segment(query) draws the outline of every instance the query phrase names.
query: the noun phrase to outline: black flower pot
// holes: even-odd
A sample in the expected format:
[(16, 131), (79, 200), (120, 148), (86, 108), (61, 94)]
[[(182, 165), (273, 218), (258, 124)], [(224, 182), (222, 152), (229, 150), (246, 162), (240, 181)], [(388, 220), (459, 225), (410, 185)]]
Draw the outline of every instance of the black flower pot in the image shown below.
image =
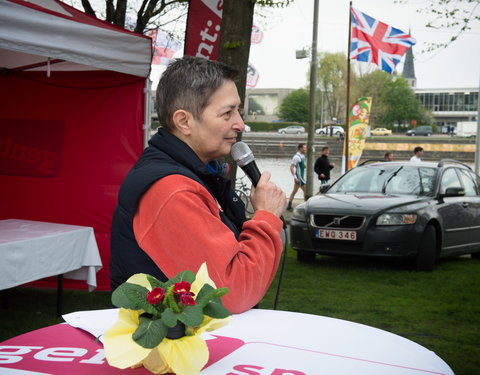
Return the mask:
[(168, 329), (166, 336), (166, 338), (171, 339), (178, 339), (184, 336), (185, 336), (185, 326), (182, 322), (178, 322), (174, 327)]

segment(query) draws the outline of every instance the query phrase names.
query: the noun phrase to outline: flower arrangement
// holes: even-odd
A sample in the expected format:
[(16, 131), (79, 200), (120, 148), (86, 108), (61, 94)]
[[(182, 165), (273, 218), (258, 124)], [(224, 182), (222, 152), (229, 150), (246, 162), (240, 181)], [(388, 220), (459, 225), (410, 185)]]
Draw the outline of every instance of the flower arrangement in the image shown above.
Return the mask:
[(135, 274), (112, 293), (112, 303), (120, 308), (118, 321), (104, 334), (103, 340), (106, 357), (110, 365), (123, 369), (129, 367), (144, 367), (151, 372), (157, 374), (174, 373), (178, 375), (194, 375), (199, 373), (208, 360), (208, 347), (199, 334), (217, 329), (227, 324), (231, 313), (223, 305), (220, 298), (229, 292), (227, 288), (217, 288), (209, 277), (205, 262), (200, 268), (196, 275), (191, 271), (184, 271), (164, 283), (147, 274)]

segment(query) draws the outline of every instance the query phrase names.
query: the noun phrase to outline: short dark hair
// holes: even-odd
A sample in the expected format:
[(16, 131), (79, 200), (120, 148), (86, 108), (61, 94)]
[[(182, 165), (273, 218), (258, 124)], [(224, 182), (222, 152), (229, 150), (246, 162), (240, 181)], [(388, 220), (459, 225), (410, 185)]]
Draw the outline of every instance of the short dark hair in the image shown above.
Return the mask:
[(388, 151), (384, 154), (384, 158), (386, 158), (390, 155), (393, 155), (393, 152), (392, 151)]
[(173, 130), (174, 126), (173, 121), (173, 114), (179, 109), (183, 109), (191, 113), (196, 120), (200, 120), (204, 109), (208, 106), (211, 96), (227, 81), (236, 79), (238, 75), (238, 71), (220, 62), (198, 57), (185, 56), (185, 57), (174, 60), (167, 68), (161, 76), (156, 92), (156, 101), (159, 124), (169, 130)]
[(322, 152), (329, 149), (329, 147), (328, 146), (324, 146), (323, 148), (322, 146)]
[(297, 150), (299, 150), (305, 146), (305, 143), (299, 143), (297, 147)]
[(414, 148), (414, 153), (416, 154), (418, 152), (424, 151), (424, 149), (422, 147), (418, 146)]

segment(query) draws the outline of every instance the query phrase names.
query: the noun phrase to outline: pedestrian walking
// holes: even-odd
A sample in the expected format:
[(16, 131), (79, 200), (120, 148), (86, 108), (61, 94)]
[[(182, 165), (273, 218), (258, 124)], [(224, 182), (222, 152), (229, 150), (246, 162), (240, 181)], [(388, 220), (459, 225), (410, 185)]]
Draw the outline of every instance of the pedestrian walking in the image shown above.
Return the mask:
[(394, 156), (392, 151), (387, 151), (384, 155), (384, 160), (388, 162), (394, 160)]
[(287, 210), (292, 211), (293, 209), (292, 205), (295, 195), (300, 187), (303, 191), (305, 201), (306, 199), (306, 191), (305, 170), (306, 165), (305, 161), (306, 145), (307, 144), (301, 143), (297, 145), (297, 152), (293, 157), (291, 161), (290, 167), (290, 171), (294, 179), (294, 186), (291, 194), (290, 195), (287, 207)]
[(411, 162), (419, 162), (423, 161), (420, 159), (422, 158), (424, 153), (424, 149), (422, 147), (418, 146), (414, 148), (414, 154), (410, 159)]
[(330, 172), (335, 166), (335, 164), (331, 162), (328, 157), (329, 155), (329, 147), (322, 147), (322, 154), (316, 161), (314, 166), (314, 170), (317, 174), (321, 184), (327, 184), (330, 179)]

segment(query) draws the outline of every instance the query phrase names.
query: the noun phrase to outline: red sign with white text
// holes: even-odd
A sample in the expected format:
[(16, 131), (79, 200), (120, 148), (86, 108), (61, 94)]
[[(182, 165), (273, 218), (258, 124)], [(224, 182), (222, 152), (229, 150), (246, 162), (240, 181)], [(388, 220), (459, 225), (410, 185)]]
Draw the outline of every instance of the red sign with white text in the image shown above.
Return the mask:
[[(90, 334), (80, 329), (74, 328), (67, 324), (59, 324), (27, 333), (6, 341), (0, 344), (0, 373), (38, 375), (115, 375), (152, 375), (144, 367), (135, 369), (129, 368), (122, 370), (110, 366), (106, 360), (104, 352), (103, 345)], [(244, 345), (242, 340), (235, 338), (211, 335), (215, 338), (206, 341), (209, 349), (209, 359), (205, 367), (207, 368)]]
[(223, 0), (190, 0), (185, 39), (185, 46), (184, 53), (185, 55), (201, 57), (212, 60), (216, 60), (218, 55), (222, 17), (223, 4)]

